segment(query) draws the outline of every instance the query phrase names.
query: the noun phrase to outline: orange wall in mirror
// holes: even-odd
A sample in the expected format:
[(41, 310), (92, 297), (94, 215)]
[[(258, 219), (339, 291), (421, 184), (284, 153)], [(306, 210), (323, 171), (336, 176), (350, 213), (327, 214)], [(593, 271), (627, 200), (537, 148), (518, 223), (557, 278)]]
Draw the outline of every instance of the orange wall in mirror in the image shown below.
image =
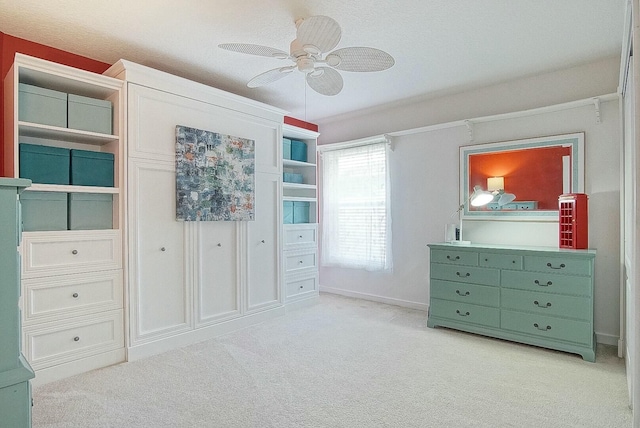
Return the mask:
[(563, 156), (571, 156), (571, 147), (554, 146), (537, 148), (515, 150), (492, 153), (474, 154), (469, 156), (469, 194), (473, 193), (473, 188), (477, 185), (486, 191), (487, 187), (487, 178), (497, 176), (504, 177), (505, 192), (512, 193), (516, 196), (516, 201), (538, 201), (538, 210), (558, 210), (558, 196), (563, 193)]

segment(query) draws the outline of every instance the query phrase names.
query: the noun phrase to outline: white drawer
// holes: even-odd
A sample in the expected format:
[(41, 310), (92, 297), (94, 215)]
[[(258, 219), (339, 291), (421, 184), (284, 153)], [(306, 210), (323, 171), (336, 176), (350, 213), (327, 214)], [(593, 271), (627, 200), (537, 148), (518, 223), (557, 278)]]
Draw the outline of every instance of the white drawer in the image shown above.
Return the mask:
[(292, 251), (288, 251), (284, 253), (285, 257), (285, 271), (287, 274), (296, 273), (306, 270), (317, 270), (317, 252), (315, 248), (311, 249)]
[(121, 268), (121, 232), (117, 230), (104, 230), (102, 231), (76, 231), (23, 233), (22, 250), (23, 259), (22, 268), (22, 278), (32, 278), (37, 277), (117, 269)]
[(289, 249), (303, 247), (317, 247), (317, 225), (315, 224), (303, 225), (284, 225), (284, 248)]
[(316, 292), (318, 288), (318, 277), (319, 276), (315, 275), (310, 277), (291, 278), (286, 281), (286, 297), (289, 298), (296, 296), (300, 296), (304, 294)]
[(73, 318), (73, 321), (41, 324), (34, 326), (25, 326), (23, 330), (24, 337), (23, 344), (23, 350), (32, 367), (37, 370), (42, 368), (64, 363), (100, 353), (124, 347), (123, 310), (118, 310), (103, 313), (93, 316)]
[(105, 271), (97, 273), (68, 275), (53, 277), (26, 279), (23, 282), (24, 307), (23, 309), (24, 319), (23, 325), (64, 317), (83, 315), (108, 310), (121, 309), (123, 305), (123, 271), (119, 269), (112, 271)]

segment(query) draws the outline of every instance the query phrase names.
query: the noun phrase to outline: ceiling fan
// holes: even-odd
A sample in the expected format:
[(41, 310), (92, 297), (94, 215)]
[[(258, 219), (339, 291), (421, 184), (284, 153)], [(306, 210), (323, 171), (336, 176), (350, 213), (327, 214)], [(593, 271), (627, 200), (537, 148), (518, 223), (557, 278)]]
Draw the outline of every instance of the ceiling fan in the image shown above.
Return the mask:
[(347, 47), (332, 51), (337, 45), (341, 37), (341, 29), (338, 23), (330, 17), (324, 16), (312, 16), (305, 19), (300, 19), (296, 21), (297, 32), (296, 37), (290, 44), (290, 54), (278, 49), (260, 45), (237, 43), (230, 43), (220, 44), (219, 48), (241, 53), (293, 61), (293, 65), (281, 67), (267, 71), (256, 76), (247, 83), (248, 87), (253, 88), (272, 83), (284, 77), (296, 69), (306, 74), (306, 81), (313, 90), (323, 95), (331, 96), (339, 94), (343, 87), (343, 77), (335, 70), (355, 72), (368, 72), (385, 70), (393, 66), (395, 62), (392, 56), (382, 50), (366, 47)]

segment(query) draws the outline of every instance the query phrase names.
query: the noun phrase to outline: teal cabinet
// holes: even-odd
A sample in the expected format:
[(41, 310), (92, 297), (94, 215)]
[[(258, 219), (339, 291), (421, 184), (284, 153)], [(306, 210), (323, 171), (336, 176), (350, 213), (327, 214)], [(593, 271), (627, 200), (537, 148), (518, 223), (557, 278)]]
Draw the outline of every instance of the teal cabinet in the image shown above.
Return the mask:
[(14, 428), (31, 427), (31, 396), (29, 380), (34, 377), (34, 372), (21, 354), (21, 337), (20, 314), (18, 303), (20, 295), (20, 256), (18, 252), (21, 236), (21, 223), (19, 193), (26, 187), (31, 186), (31, 180), (17, 179), (0, 178), (0, 242), (0, 310), (0, 370), (0, 414), (2, 418), (1, 424)]
[(523, 343), (579, 354), (585, 360), (594, 362), (596, 346), (593, 323), (594, 250), (570, 250), (550, 248), (523, 248), (488, 245), (461, 246), (449, 244), (430, 244), (430, 303), (427, 327), (441, 326)]

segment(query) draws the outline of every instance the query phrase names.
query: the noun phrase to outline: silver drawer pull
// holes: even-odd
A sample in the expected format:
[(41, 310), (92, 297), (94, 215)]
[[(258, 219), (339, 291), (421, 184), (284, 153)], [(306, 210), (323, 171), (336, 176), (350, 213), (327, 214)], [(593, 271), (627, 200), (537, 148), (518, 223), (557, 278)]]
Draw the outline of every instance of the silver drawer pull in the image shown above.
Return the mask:
[(72, 297), (74, 298), (78, 298), (79, 297), (78, 293), (73, 293)]
[(303, 260), (299, 260), (299, 264), (303, 264), (304, 263)]
[(78, 250), (74, 249), (74, 251), (73, 249), (71, 253), (74, 255), (77, 255), (78, 254)]
[(166, 249), (165, 247), (161, 247), (160, 249), (163, 253), (164, 251), (165, 253)]
[(305, 287), (301, 285), (299, 288), (302, 289)]
[(546, 303), (546, 305), (542, 305), (536, 300), (532, 303), (537, 306), (541, 308), (548, 308), (552, 306), (553, 305), (549, 302)]
[(534, 327), (538, 329), (538, 330), (545, 331), (551, 330), (551, 326), (547, 325), (546, 328), (541, 328), (538, 323), (533, 323)]
[(565, 268), (567, 266), (563, 263), (558, 266), (559, 267), (554, 267), (551, 263), (547, 263), (546, 266), (552, 269), (556, 269), (556, 270)]
[(261, 243), (265, 243), (265, 240), (261, 240)]
[(468, 272), (463, 275), (459, 272), (456, 272), (456, 275), (460, 277), (468, 277), (470, 276), (470, 272), (469, 274)]
[(218, 247), (222, 247), (221, 243), (218, 243), (217, 245)]
[(72, 339), (76, 342), (80, 341), (80, 340), (79, 336), (76, 336)]
[(458, 310), (456, 310), (456, 313), (460, 316), (464, 316), (462, 317), (468, 316), (471, 314), (468, 311), (464, 313), (462, 313)]
[(466, 293), (461, 293), (460, 290), (456, 290), (456, 294), (457, 294), (464, 297), (469, 295), (470, 294), (469, 291), (464, 292)]
[(547, 281), (547, 283), (545, 284), (540, 283), (540, 281), (539, 280), (535, 280), (534, 283), (539, 286), (545, 286), (543, 287), (550, 286), (552, 285), (552, 281)]
[(299, 235), (298, 237), (299, 239), (303, 239), (303, 235)]
[(450, 257), (452, 256), (447, 255), (447, 259), (450, 260), (459, 260), (460, 258), (460, 256)]

